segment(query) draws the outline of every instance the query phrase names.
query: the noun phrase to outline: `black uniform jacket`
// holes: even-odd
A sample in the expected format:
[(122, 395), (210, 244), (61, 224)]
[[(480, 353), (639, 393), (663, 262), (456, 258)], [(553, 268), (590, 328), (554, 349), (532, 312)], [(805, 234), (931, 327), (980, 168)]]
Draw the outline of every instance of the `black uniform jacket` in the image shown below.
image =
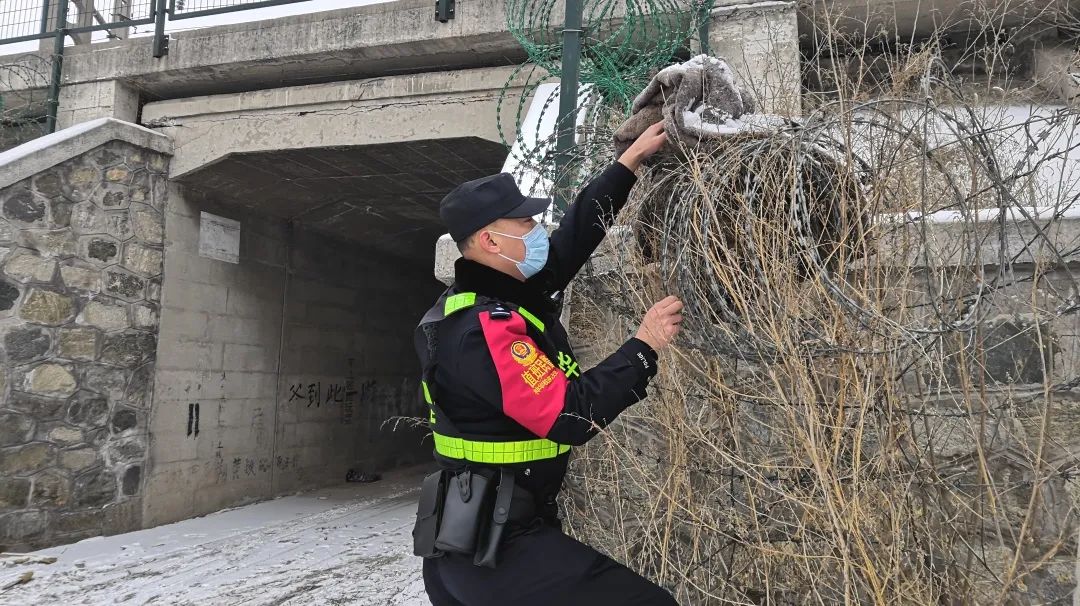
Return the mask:
[[(633, 337), (587, 373), (579, 369), (566, 331), (559, 321), (559, 307), (550, 296), (564, 289), (604, 238), (606, 228), (624, 205), (637, 177), (623, 165), (616, 163), (592, 180), (581, 192), (551, 236), (549, 259), (543, 271), (524, 282), (475, 262), (459, 259), (452, 292), (471, 292), (507, 304), (508, 309), (524, 308), (525, 312), (494, 313), (494, 304), (480, 304), (449, 316), (440, 322), (433, 380), (436, 403), (459, 433), (504, 441), (543, 439), (570, 446), (584, 444), (622, 411), (645, 396), (647, 383), (656, 373), (657, 354), (643, 342)], [(554, 516), (554, 502), (566, 472), (568, 453), (549, 460), (510, 465), (516, 470), (517, 484), (533, 494), (546, 517)], [(435, 455), (445, 468), (461, 469), (465, 463)]]

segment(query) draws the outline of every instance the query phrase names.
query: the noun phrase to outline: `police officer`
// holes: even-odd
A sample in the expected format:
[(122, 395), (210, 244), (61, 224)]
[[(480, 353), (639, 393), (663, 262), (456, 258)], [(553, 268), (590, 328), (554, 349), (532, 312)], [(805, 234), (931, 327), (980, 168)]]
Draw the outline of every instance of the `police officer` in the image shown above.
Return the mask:
[[(649, 309), (636, 335), (591, 370), (581, 370), (560, 321), (558, 297), (605, 237), (605, 228), (626, 203), (640, 164), (667, 141), (661, 124), (655, 124), (580, 193), (551, 236), (532, 217), (546, 210), (550, 200), (524, 197), (508, 173), (486, 177), (460, 185), (442, 200), (439, 214), (464, 256), (455, 265), (456, 281), (425, 316), (417, 330), (416, 345), (424, 372), (423, 397), (429, 403), (436, 458), (443, 470), (436, 506), (426, 481), (414, 536), (434, 533), (434, 526), (422, 531), (425, 507), (433, 524), (442, 508), (439, 548), (424, 549), (423, 575), (429, 599), (434, 606), (676, 605), (670, 594), (622, 565), (562, 533), (556, 505), (571, 447), (584, 444), (628, 407), (642, 399), (657, 368), (657, 352), (665, 348), (678, 331), (683, 304), (670, 296)], [(498, 497), (491, 496), (482, 505), (478, 533), (499, 529), (487, 556), (469, 555), (485, 549), (470, 544), (476, 531), (451, 510), (462, 509), (462, 499), (478, 504), (476, 476), (499, 482)]]

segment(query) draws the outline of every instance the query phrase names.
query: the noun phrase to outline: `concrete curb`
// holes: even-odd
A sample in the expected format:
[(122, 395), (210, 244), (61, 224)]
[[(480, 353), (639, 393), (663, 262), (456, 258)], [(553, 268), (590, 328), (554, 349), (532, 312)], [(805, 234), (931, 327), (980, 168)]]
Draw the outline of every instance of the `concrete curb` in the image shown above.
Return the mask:
[(87, 122), (41, 137), (0, 153), (0, 188), (4, 188), (113, 140), (118, 140), (161, 153), (171, 155), (173, 146), (169, 137), (144, 127), (112, 118), (101, 118)]

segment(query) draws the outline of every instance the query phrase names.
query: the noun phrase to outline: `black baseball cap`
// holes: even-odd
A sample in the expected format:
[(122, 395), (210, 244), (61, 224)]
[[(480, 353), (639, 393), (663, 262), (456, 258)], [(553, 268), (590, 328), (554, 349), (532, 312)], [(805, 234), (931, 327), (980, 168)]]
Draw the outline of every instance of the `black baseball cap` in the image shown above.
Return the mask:
[(550, 206), (551, 202), (550, 198), (532, 198), (524, 196), (519, 189), (513, 177), (508, 173), (500, 173), (464, 183), (456, 188), (444, 197), (440, 204), (439, 214), (454, 241), (461, 242), (482, 228), (501, 218), (525, 218), (540, 214)]

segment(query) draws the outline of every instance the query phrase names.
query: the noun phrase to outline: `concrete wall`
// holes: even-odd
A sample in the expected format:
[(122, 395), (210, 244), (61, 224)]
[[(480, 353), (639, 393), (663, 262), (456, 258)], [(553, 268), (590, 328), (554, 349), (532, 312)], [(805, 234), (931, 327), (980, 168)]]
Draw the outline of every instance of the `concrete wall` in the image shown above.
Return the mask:
[[(285, 221), (245, 213), (195, 191), (174, 186), (168, 215), (161, 335), (154, 414), (151, 420), (151, 466), (146, 490), (145, 525), (152, 526), (311, 486), (343, 481), (349, 467), (371, 472), (428, 456), (417, 433), (393, 433), (381, 423), (394, 415), (423, 415), (416, 393), (417, 364), (411, 349), (411, 328), (440, 290), (424, 262), (390, 258), (321, 234), (290, 229)], [(200, 214), (203, 210), (241, 221), (241, 251), (238, 265), (202, 257), (198, 253)]]
[[(174, 139), (176, 157), (170, 176), (177, 179), (228, 154), (294, 149), (362, 145), (460, 137), (478, 137), (492, 141), (501, 141), (497, 118), (500, 99), (507, 87), (504, 112), (513, 113), (526, 80), (512, 68), (486, 68), (445, 73), (438, 72), (264, 90), (256, 92), (208, 96), (152, 103), (143, 108), (143, 122)], [(512, 116), (504, 116), (503, 135), (511, 142), (516, 135)]]
[(744, 0), (720, 0), (711, 13), (709, 28), (709, 54), (726, 59), (737, 73), (741, 83), (752, 91), (766, 111), (787, 115), (799, 115), (801, 106), (800, 97), (802, 83), (799, 38), (798, 10), (795, 2), (771, 0), (748, 2)]
[[(113, 141), (81, 153), (0, 189), (0, 331), (3, 337), (0, 347), (0, 551), (19, 550), (140, 527), (147, 438), (147, 418), (152, 394), (162, 262), (162, 225), (168, 155), (122, 141)], [(2, 164), (7, 171), (23, 170), (48, 153), (32, 150)]]

